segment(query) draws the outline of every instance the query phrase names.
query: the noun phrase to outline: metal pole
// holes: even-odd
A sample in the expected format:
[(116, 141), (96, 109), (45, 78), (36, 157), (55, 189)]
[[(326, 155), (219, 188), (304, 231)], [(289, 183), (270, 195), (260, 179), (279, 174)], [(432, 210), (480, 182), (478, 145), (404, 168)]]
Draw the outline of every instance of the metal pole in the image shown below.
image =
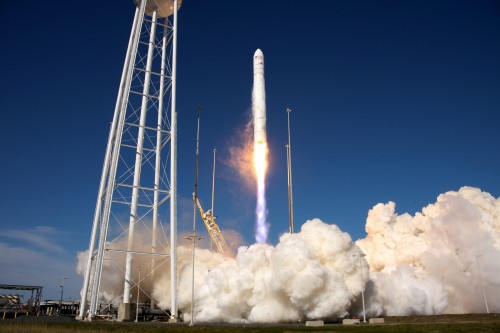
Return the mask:
[(59, 315), (61, 315), (62, 304), (63, 300), (64, 284), (64, 280), (69, 279), (66, 277), (62, 277), (61, 283), (60, 288), (61, 286), (61, 294), (59, 306)]
[(361, 291), (362, 295), (362, 299), (363, 315), (363, 322), (366, 323), (366, 318), (365, 303), (364, 296), (363, 275), (361, 262), (361, 258), (365, 256), (365, 254), (358, 253), (360, 254), (354, 254), (353, 257), (358, 256), (359, 256), (359, 264), (361, 281), (362, 287)]
[(287, 187), (288, 193), (288, 205), (289, 223), (289, 232), (292, 233), (293, 233), (292, 221), (291, 205), (290, 188), (290, 164), (289, 145), (287, 144), (284, 146), (286, 147), (287, 167), (287, 183), (288, 189)]
[(199, 140), (200, 124), (200, 114), (202, 107), (198, 105), (197, 126), (197, 136), (196, 147), (195, 170), (195, 176), (193, 200), (193, 233), (191, 237), (193, 242), (192, 251), (192, 284), (191, 307), (191, 319), (190, 326), (194, 326), (194, 281), (195, 259), (195, 245), (197, 236), (196, 233), (196, 204), (198, 188), (198, 176), (199, 154), (199, 144), (200, 138)]
[(139, 306), (139, 298), (140, 290), (141, 272), (141, 268), (139, 265), (138, 270), (139, 273), (137, 285), (138, 286), (136, 302), (136, 317), (135, 322), (138, 322)]
[(212, 187), (212, 203), (211, 210), (212, 216), (215, 216), (214, 211), (214, 198), (215, 180), (215, 175), (216, 159), (216, 155), (217, 151), (215, 147), (214, 146), (213, 152), (214, 156), (213, 161), (213, 170)]
[(102, 213), (99, 241), (99, 246), (95, 262), (95, 269), (92, 288), (90, 307), (90, 317), (96, 316), (97, 312), (100, 282), (104, 257), (108, 227), (110, 213), (116, 174), (119, 157), (119, 153), (123, 131), (126, 111), (132, 78), (138, 44), (144, 18), (146, 2), (142, 2), (139, 11), (137, 23), (131, 33), (132, 37), (132, 48), (128, 50), (130, 57), (129, 62), (124, 65), (127, 67), (126, 74), (126, 78), (123, 87), (123, 92), (121, 100), (120, 98), (119, 117), (113, 144), (113, 148), (110, 161), (109, 174), (107, 178), (107, 184), (105, 193), (104, 206)]
[[(167, 36), (168, 30), (168, 16), (165, 21), (164, 31), (162, 41), (161, 65), (160, 78), (160, 87), (158, 95), (159, 101), (158, 100), (157, 130), (155, 170), (154, 192), (153, 211), (152, 240), (152, 253), (157, 253), (157, 237), (156, 239), (159, 214), (158, 210), (160, 191), (161, 158), (162, 142), (162, 129), (163, 117), (165, 74)], [(156, 257), (152, 256), (151, 281), (153, 283), (155, 277), (156, 263)], [(155, 307), (153, 298), (151, 298), (151, 308)]]
[[(215, 175), (216, 159), (216, 155), (217, 151), (215, 147), (214, 146), (213, 152), (214, 156), (213, 161), (213, 168), (212, 187), (212, 199), (211, 214), (214, 218), (215, 220), (214, 205), (214, 199), (215, 181)], [(213, 248), (213, 240), (210, 238), (211, 239), (210, 243), (211, 251)]]
[(192, 285), (191, 306), (191, 320), (189, 326), (194, 326), (194, 280), (195, 274), (194, 276), (195, 262), (195, 248), (196, 240), (202, 240), (205, 238), (201, 237), (197, 237), (196, 234), (196, 230), (193, 230), (193, 235), (185, 237), (185, 239), (191, 240), (193, 242), (192, 249)]
[(290, 233), (294, 233), (294, 224), (293, 203), (293, 197), (292, 176), (292, 172), (291, 149), (291, 145), (290, 122), (290, 112), (293, 111), (289, 108), (286, 108), (287, 115), (288, 119), (288, 136), (287, 155), (288, 177), (288, 185), (289, 207), (289, 225)]
[(133, 48), (134, 34), (139, 18), (139, 8), (136, 8), (135, 14), (128, 46), (120, 83), (113, 119), (110, 130), (101, 177), (98, 193), (95, 212), (93, 221), (93, 225), (91, 233), (85, 277), (84, 278), (83, 288), (80, 305), (79, 320), (84, 317), (87, 306), (87, 297), (92, 267), (92, 259), (97, 237), (97, 232), (99, 228), (99, 223), (101, 215), (101, 210), (105, 187), (109, 169), (110, 159), (118, 118), (121, 102), (123, 98), (123, 87), (126, 81), (127, 71), (131, 57), (130, 55)]
[[(364, 291), (364, 287), (362, 287), (362, 297), (363, 315), (363, 322), (366, 323), (366, 313), (365, 306)], [(363, 285), (363, 275), (361, 261), (361, 257), (366, 255), (362, 254), (359, 254), (359, 264), (360, 268), (361, 282)]]
[(194, 229), (192, 239), (193, 240), (192, 255), (192, 286), (191, 305), (191, 319), (190, 326), (194, 326), (194, 281), (195, 257), (195, 250), (196, 236), (196, 232)]
[[(149, 87), (150, 83), (153, 52), (155, 45), (155, 39), (157, 12), (153, 10), (152, 19), (145, 74), (140, 117), (140, 126), (138, 132), (134, 171), (134, 175), (129, 225), (127, 250), (132, 251), (134, 247), (134, 236), (135, 226), (138, 221), (137, 209), (138, 205), (140, 181), (141, 176), (142, 160), (144, 137), (148, 104)], [(130, 303), (130, 295), (132, 268), (133, 253), (127, 252), (126, 259), (125, 273), (124, 290), (123, 303)]]
[(193, 231), (197, 230), (196, 229), (196, 201), (198, 190), (198, 176), (199, 154), (199, 144), (200, 138), (199, 140), (200, 124), (200, 115), (202, 108), (199, 104), (196, 110), (198, 110), (197, 117), (197, 133), (195, 165), (195, 169), (194, 190), (194, 212), (193, 227)]
[(486, 308), (487, 313), (489, 314), (489, 308), (487, 300), (483, 283), (482, 278), (482, 276), (479, 264), (479, 257), (483, 256), (481, 255), (476, 255), (476, 259), (479, 275), (480, 279), (480, 283), (482, 290), (484, 300)]
[(171, 106), (171, 162), (170, 183), (171, 187), (170, 192), (170, 212), (171, 240), (170, 244), (171, 250), (171, 317), (172, 321), (177, 321), (177, 253), (176, 249), (177, 245), (177, 124), (176, 101), (176, 75), (177, 53), (177, 28), (178, 0), (174, 0), (173, 37), (172, 58), (171, 99), (172, 97)]

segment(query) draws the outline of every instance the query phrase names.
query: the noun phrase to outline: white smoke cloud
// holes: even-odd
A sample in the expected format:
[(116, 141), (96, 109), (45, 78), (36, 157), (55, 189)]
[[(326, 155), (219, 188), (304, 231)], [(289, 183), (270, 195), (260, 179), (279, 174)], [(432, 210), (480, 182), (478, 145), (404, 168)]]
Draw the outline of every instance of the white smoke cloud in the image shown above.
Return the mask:
[(241, 247), (235, 259), (228, 260), (222, 265), (214, 267), (209, 273), (197, 280), (200, 294), (194, 304), (200, 304), (201, 313), (195, 313), (196, 320), (207, 321), (229, 321), (236, 322), (244, 319), (254, 322), (287, 322), (307, 319), (330, 318), (342, 316), (355, 298), (361, 291), (363, 284), (360, 278), (358, 260), (351, 255), (360, 252), (347, 234), (340, 231), (336, 226), (326, 224), (317, 219), (305, 222), (300, 233), (283, 235), (276, 247), (264, 244), (255, 244), (248, 247)]
[[(479, 264), (490, 312), (500, 312), (500, 299), (493, 297), (500, 289), (499, 275), (500, 269), (500, 200), (476, 188), (464, 187), (457, 192), (453, 191), (440, 195), (435, 203), (429, 205), (413, 216), (407, 214), (397, 215), (395, 203), (379, 204), (370, 210), (366, 224), (367, 238), (353, 243), (349, 235), (334, 225), (328, 225), (317, 219), (306, 221), (299, 233), (282, 235), (277, 245), (257, 244), (240, 247), (233, 259), (204, 249), (196, 249), (195, 274), (195, 320), (203, 322), (292, 322), (310, 319), (335, 319), (348, 313), (361, 315), (360, 294), (365, 289), (367, 316), (485, 312), (485, 306), (480, 283)], [(170, 308), (170, 261), (158, 259), (160, 267), (141, 281), (141, 303), (147, 300), (146, 293), (150, 293), (158, 305), (166, 309)], [(191, 319), (191, 247), (186, 243), (178, 248), (178, 305), (186, 321)], [(103, 297), (109, 301), (119, 301), (123, 290), (123, 271), (118, 264), (124, 255), (107, 253), (114, 259), (105, 262), (102, 287)], [(139, 257), (134, 258), (134, 267), (141, 265), (146, 272), (151, 271), (152, 259)], [(136, 249), (146, 251), (150, 248), (149, 237), (136, 237)], [(363, 282), (360, 275), (359, 256), (361, 250), (366, 256), (361, 259)], [(84, 255), (79, 255), (80, 262), (86, 260)], [(168, 249), (164, 248), (159, 251), (167, 253)], [(134, 282), (138, 271), (134, 270)]]
[[(300, 233), (283, 235), (278, 245), (256, 244), (246, 247), (240, 247), (235, 259), (204, 249), (196, 249), (195, 272), (195, 321), (212, 322), (239, 322), (245, 321), (262, 323), (289, 322), (308, 319), (335, 318), (344, 315), (351, 304), (361, 292), (368, 278), (367, 274), (362, 282), (359, 270), (359, 258), (354, 256), (360, 252), (347, 233), (343, 233), (336, 225), (328, 225), (317, 219), (305, 222)], [(190, 246), (178, 246), (178, 305), (186, 320), (190, 320), (191, 296), (191, 262), (192, 254)], [(150, 291), (159, 306), (166, 309), (170, 308), (170, 265), (164, 265), (155, 273), (153, 281), (150, 276), (141, 281), (141, 290)], [(103, 268), (102, 297), (109, 302), (116, 301), (121, 295), (123, 288), (123, 272), (111, 263), (120, 258), (115, 258), (105, 263)], [(134, 261), (134, 266), (139, 265), (147, 267), (151, 260), (138, 257)], [(364, 271), (368, 272), (367, 262), (363, 258), (362, 265)], [(85, 260), (86, 255), (81, 255), (79, 260)], [(137, 272), (134, 272), (134, 282), (137, 278)], [(144, 293), (141, 297), (141, 302), (145, 301)], [(136, 295), (136, 288), (132, 293)]]
[[(394, 203), (378, 204), (369, 212), (366, 225), (368, 235), (365, 239), (357, 241), (357, 245), (366, 253), (375, 287), (375, 297), (377, 304), (372, 304), (373, 311), (389, 315), (456, 313), (486, 312), (480, 284), (480, 279), (477, 258), (479, 262), (486, 293), (500, 290), (498, 275), (500, 271), (500, 200), (476, 188), (464, 187), (457, 192), (451, 191), (439, 196), (435, 204), (430, 204), (414, 216), (408, 214), (396, 215)], [(500, 311), (500, 299), (491, 296), (488, 300), (490, 311)]]

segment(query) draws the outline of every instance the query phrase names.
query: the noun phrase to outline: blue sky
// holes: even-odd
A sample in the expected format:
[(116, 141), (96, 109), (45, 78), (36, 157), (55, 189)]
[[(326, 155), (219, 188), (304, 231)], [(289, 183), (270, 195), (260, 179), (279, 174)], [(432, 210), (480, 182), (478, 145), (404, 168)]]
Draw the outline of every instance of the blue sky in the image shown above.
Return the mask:
[[(185, 1), (179, 15), (178, 77), (179, 179), (180, 214), (191, 210), (190, 198), (193, 187), (196, 116), (196, 105), (202, 104), (200, 160), (200, 198), (208, 207), (211, 193), (212, 150), (215, 145), (219, 151), (217, 164), (216, 209), (220, 226), (241, 231), (247, 243), (252, 243), (255, 199), (252, 191), (245, 188), (234, 171), (228, 168), (229, 148), (235, 144), (251, 110), (252, 56), (257, 47), (264, 52), (267, 99), (267, 125), (270, 154), (267, 195), (271, 228), (270, 243), (276, 243), (280, 234), (288, 229), (286, 166), (286, 106), (291, 107), (292, 147), (296, 230), (307, 220), (317, 217), (348, 232), (354, 240), (364, 237), (364, 223), (369, 209), (379, 202), (396, 201), (398, 213), (415, 213), (445, 192), (465, 186), (476, 186), (498, 198), (500, 191), (500, 5), (498, 1), (315, 1), (309, 7), (288, 1)], [(77, 296), (82, 282), (74, 271), (76, 252), (87, 249), (107, 137), (134, 12), (132, 1), (107, 0), (95, 7), (86, 2), (44, 2), (30, 1), (1, 1), (0, 26), (2, 37), (0, 92), (3, 143), (0, 237), (1, 257), (0, 283), (45, 285), (45, 298), (57, 298), (61, 276), (67, 276), (65, 294)], [(190, 229), (190, 221), (180, 220), (179, 229)]]

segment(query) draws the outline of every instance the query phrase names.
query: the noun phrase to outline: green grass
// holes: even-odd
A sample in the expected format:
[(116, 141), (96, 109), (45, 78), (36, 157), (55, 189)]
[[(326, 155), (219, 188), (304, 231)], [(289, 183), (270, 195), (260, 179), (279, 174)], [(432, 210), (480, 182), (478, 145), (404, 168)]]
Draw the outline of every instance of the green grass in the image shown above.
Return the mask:
[(322, 332), (348, 332), (352, 333), (361, 332), (375, 333), (380, 332), (416, 332), (414, 333), (427, 332), (437, 333), (446, 332), (500, 332), (500, 323), (496, 322), (452, 323), (423, 323), (401, 324), (373, 325), (358, 325), (354, 326), (332, 325), (321, 327), (289, 326), (267, 326), (263, 327), (255, 326), (200, 326), (190, 327), (186, 325), (181, 325), (138, 323), (90, 323), (78, 322), (68, 323), (42, 322), (32, 321), (28, 322), (11, 320), (4, 320), (0, 322), (0, 332), (5, 333), (91, 333), (118, 332), (141, 333), (158, 333), (162, 332), (175, 333), (191, 333), (195, 332), (210, 333), (289, 333), (309, 332), (311, 333)]

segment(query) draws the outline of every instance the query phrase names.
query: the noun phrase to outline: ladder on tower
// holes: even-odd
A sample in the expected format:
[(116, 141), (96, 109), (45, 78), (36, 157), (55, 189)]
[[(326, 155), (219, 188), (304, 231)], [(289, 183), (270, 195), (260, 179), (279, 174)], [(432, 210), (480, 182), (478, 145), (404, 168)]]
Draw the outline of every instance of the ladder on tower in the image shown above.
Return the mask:
[(218, 252), (224, 254), (230, 254), (231, 252), (225, 241), (223, 236), (218, 226), (215, 221), (215, 218), (210, 210), (206, 212), (203, 209), (200, 202), (193, 192), (193, 198), (199, 210), (202, 219), (206, 227), (211, 239), (213, 243), (216, 247)]

